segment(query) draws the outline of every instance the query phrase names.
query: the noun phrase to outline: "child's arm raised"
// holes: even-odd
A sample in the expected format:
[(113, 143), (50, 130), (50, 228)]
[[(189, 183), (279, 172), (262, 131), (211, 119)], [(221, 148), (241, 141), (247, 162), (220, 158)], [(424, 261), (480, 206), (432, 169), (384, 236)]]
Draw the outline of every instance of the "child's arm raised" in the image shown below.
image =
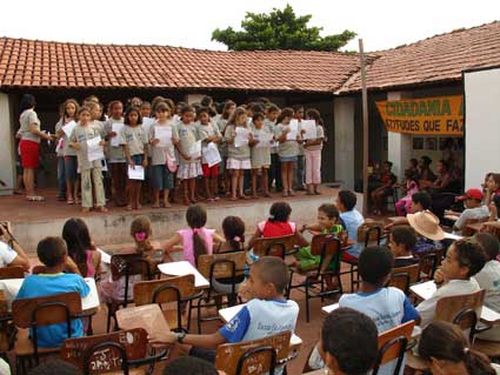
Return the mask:
[(169, 239), (162, 243), (161, 243), (160, 247), (166, 252), (171, 252), (174, 246), (182, 243), (182, 237), (180, 236), (181, 235), (177, 233)]

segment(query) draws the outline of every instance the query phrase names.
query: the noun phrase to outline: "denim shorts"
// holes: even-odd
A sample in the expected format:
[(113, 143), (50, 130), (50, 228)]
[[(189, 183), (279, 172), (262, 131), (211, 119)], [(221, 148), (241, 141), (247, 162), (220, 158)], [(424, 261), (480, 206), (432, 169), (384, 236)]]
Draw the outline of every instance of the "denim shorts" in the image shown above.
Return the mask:
[(298, 156), (280, 156), (279, 158), (280, 162), (297, 162), (298, 160)]
[(152, 175), (151, 182), (153, 189), (160, 190), (169, 190), (173, 189), (174, 185), (174, 177), (173, 173), (171, 173), (166, 165), (152, 165)]
[(64, 156), (64, 163), (66, 181), (67, 180), (74, 183), (77, 180), (78, 176), (77, 169), (78, 171), (78, 165), (77, 156), (69, 155), (71, 156)]

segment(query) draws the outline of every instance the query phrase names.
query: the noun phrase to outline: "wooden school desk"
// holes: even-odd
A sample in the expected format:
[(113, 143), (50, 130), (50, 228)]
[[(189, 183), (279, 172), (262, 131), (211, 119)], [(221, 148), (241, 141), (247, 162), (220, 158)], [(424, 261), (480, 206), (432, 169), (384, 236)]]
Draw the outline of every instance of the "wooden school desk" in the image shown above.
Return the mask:
[(195, 288), (202, 289), (209, 288), (210, 282), (194, 267), (187, 261), (179, 261), (175, 262), (169, 262), (160, 264), (157, 266), (161, 273), (166, 275), (173, 276), (183, 276), (191, 274), (195, 276)]

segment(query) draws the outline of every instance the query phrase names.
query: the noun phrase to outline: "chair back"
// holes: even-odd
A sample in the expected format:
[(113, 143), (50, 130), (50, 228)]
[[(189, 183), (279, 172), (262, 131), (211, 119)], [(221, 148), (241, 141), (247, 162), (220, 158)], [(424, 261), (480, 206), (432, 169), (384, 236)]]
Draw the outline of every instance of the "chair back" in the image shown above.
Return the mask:
[[(147, 332), (142, 328), (136, 328), (128, 330), (105, 334), (68, 339), (64, 341), (61, 350), (61, 356), (63, 360), (71, 363), (87, 373), (94, 373), (116, 371), (122, 369), (123, 358), (127, 361), (141, 359), (145, 358), (147, 354)], [(120, 349), (108, 346), (110, 342), (120, 345), (125, 353), (125, 357)], [(95, 347), (100, 344), (104, 345), (101, 347)]]
[(297, 244), (297, 234), (291, 234), (286, 236), (274, 237), (262, 237), (256, 239), (253, 245), (253, 251), (255, 255), (259, 256), (276, 256), (284, 258), (288, 250), (292, 250)]
[(246, 264), (246, 254), (243, 250), (238, 252), (233, 252), (208, 255), (208, 254), (198, 256), (198, 270), (203, 276), (209, 280), (213, 278), (229, 278), (242, 275)]
[(459, 326), (463, 331), (469, 330), (469, 343), (473, 343), (476, 332), (476, 328), (478, 320), (477, 314), (475, 310), (471, 308), (466, 308), (461, 310), (454, 319), (452, 323)]
[[(215, 366), (218, 370), (223, 371), (228, 375), (245, 374), (258, 374), (267, 373), (271, 371), (277, 362), (286, 360), (290, 351), (290, 344), (291, 332), (287, 331), (260, 339), (230, 344), (223, 344), (218, 346), (216, 354)], [(270, 348), (274, 349), (275, 355), (272, 355)]]
[(113, 280), (117, 280), (121, 277), (125, 277), (125, 285), (123, 305), (126, 307), (129, 301), (129, 289), (130, 285), (129, 281), (131, 276), (135, 276), (137, 275), (141, 276), (143, 280), (149, 280), (152, 278), (152, 274), (150, 262), (145, 258), (138, 254), (116, 254), (111, 256), (110, 267)]
[(487, 214), (486, 216), (485, 216), (481, 218), (470, 218), (465, 220), (464, 223), (462, 230), (462, 235), (465, 237), (473, 236), (475, 233), (475, 231), (467, 227), (470, 224), (482, 223), (488, 221), (489, 217)]
[(406, 294), (409, 294), (410, 285), (414, 284), (419, 281), (420, 272), (419, 263), (413, 265), (402, 267), (394, 268), (392, 272), (390, 282), (389, 280), (389, 285), (397, 288), (401, 290)]
[(329, 264), (333, 262), (338, 266), (330, 273), (337, 273), (340, 269), (341, 246), (341, 242), (339, 238), (333, 235), (329, 234), (320, 234), (314, 236), (311, 241), (311, 253), (314, 255), (320, 256), (320, 263), (318, 267), (318, 273), (325, 273), (328, 269)]
[(479, 317), (484, 300), (485, 294), (485, 290), (482, 289), (476, 292), (468, 294), (443, 297), (437, 301), (435, 319), (452, 323), (463, 309), (468, 308), (472, 309), (477, 312)]
[(13, 266), (9, 267), (0, 267), (0, 280), (9, 279), (24, 278), (25, 272), (23, 267), (17, 266)]
[(420, 278), (424, 280), (432, 280), (434, 276), (435, 271), (441, 264), (444, 252), (444, 249), (434, 249), (436, 250), (429, 251), (419, 256), (419, 260)]
[(379, 353), (373, 370), (372, 375), (377, 375), (380, 367), (381, 366), (397, 359), (398, 360), (393, 374), (395, 375), (399, 374), (402, 364), (408, 341), (410, 340), (415, 325), (415, 321), (410, 321), (382, 333), (378, 337), (378, 341)]
[(365, 248), (375, 242), (379, 246), (384, 232), (384, 225), (382, 222), (374, 221), (366, 221), (358, 228), (357, 235), (358, 242), (364, 243)]

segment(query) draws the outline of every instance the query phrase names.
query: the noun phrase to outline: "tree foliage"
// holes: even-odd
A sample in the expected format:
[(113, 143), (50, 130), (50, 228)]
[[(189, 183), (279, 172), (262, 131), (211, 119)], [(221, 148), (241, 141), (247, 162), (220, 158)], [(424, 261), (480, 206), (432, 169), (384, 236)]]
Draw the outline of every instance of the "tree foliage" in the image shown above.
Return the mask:
[(324, 29), (321, 27), (308, 27), (307, 25), (312, 16), (306, 15), (297, 17), (291, 6), (289, 4), (282, 10), (274, 8), (269, 14), (247, 12), (244, 19), (241, 23), (242, 31), (236, 31), (230, 27), (223, 30), (217, 29), (212, 32), (212, 40), (220, 42), (226, 45), (229, 50), (271, 50), (275, 49), (298, 50), (335, 51), (344, 46), (353, 38), (356, 36), (356, 32), (346, 30), (339, 34), (322, 37), (319, 33)]

